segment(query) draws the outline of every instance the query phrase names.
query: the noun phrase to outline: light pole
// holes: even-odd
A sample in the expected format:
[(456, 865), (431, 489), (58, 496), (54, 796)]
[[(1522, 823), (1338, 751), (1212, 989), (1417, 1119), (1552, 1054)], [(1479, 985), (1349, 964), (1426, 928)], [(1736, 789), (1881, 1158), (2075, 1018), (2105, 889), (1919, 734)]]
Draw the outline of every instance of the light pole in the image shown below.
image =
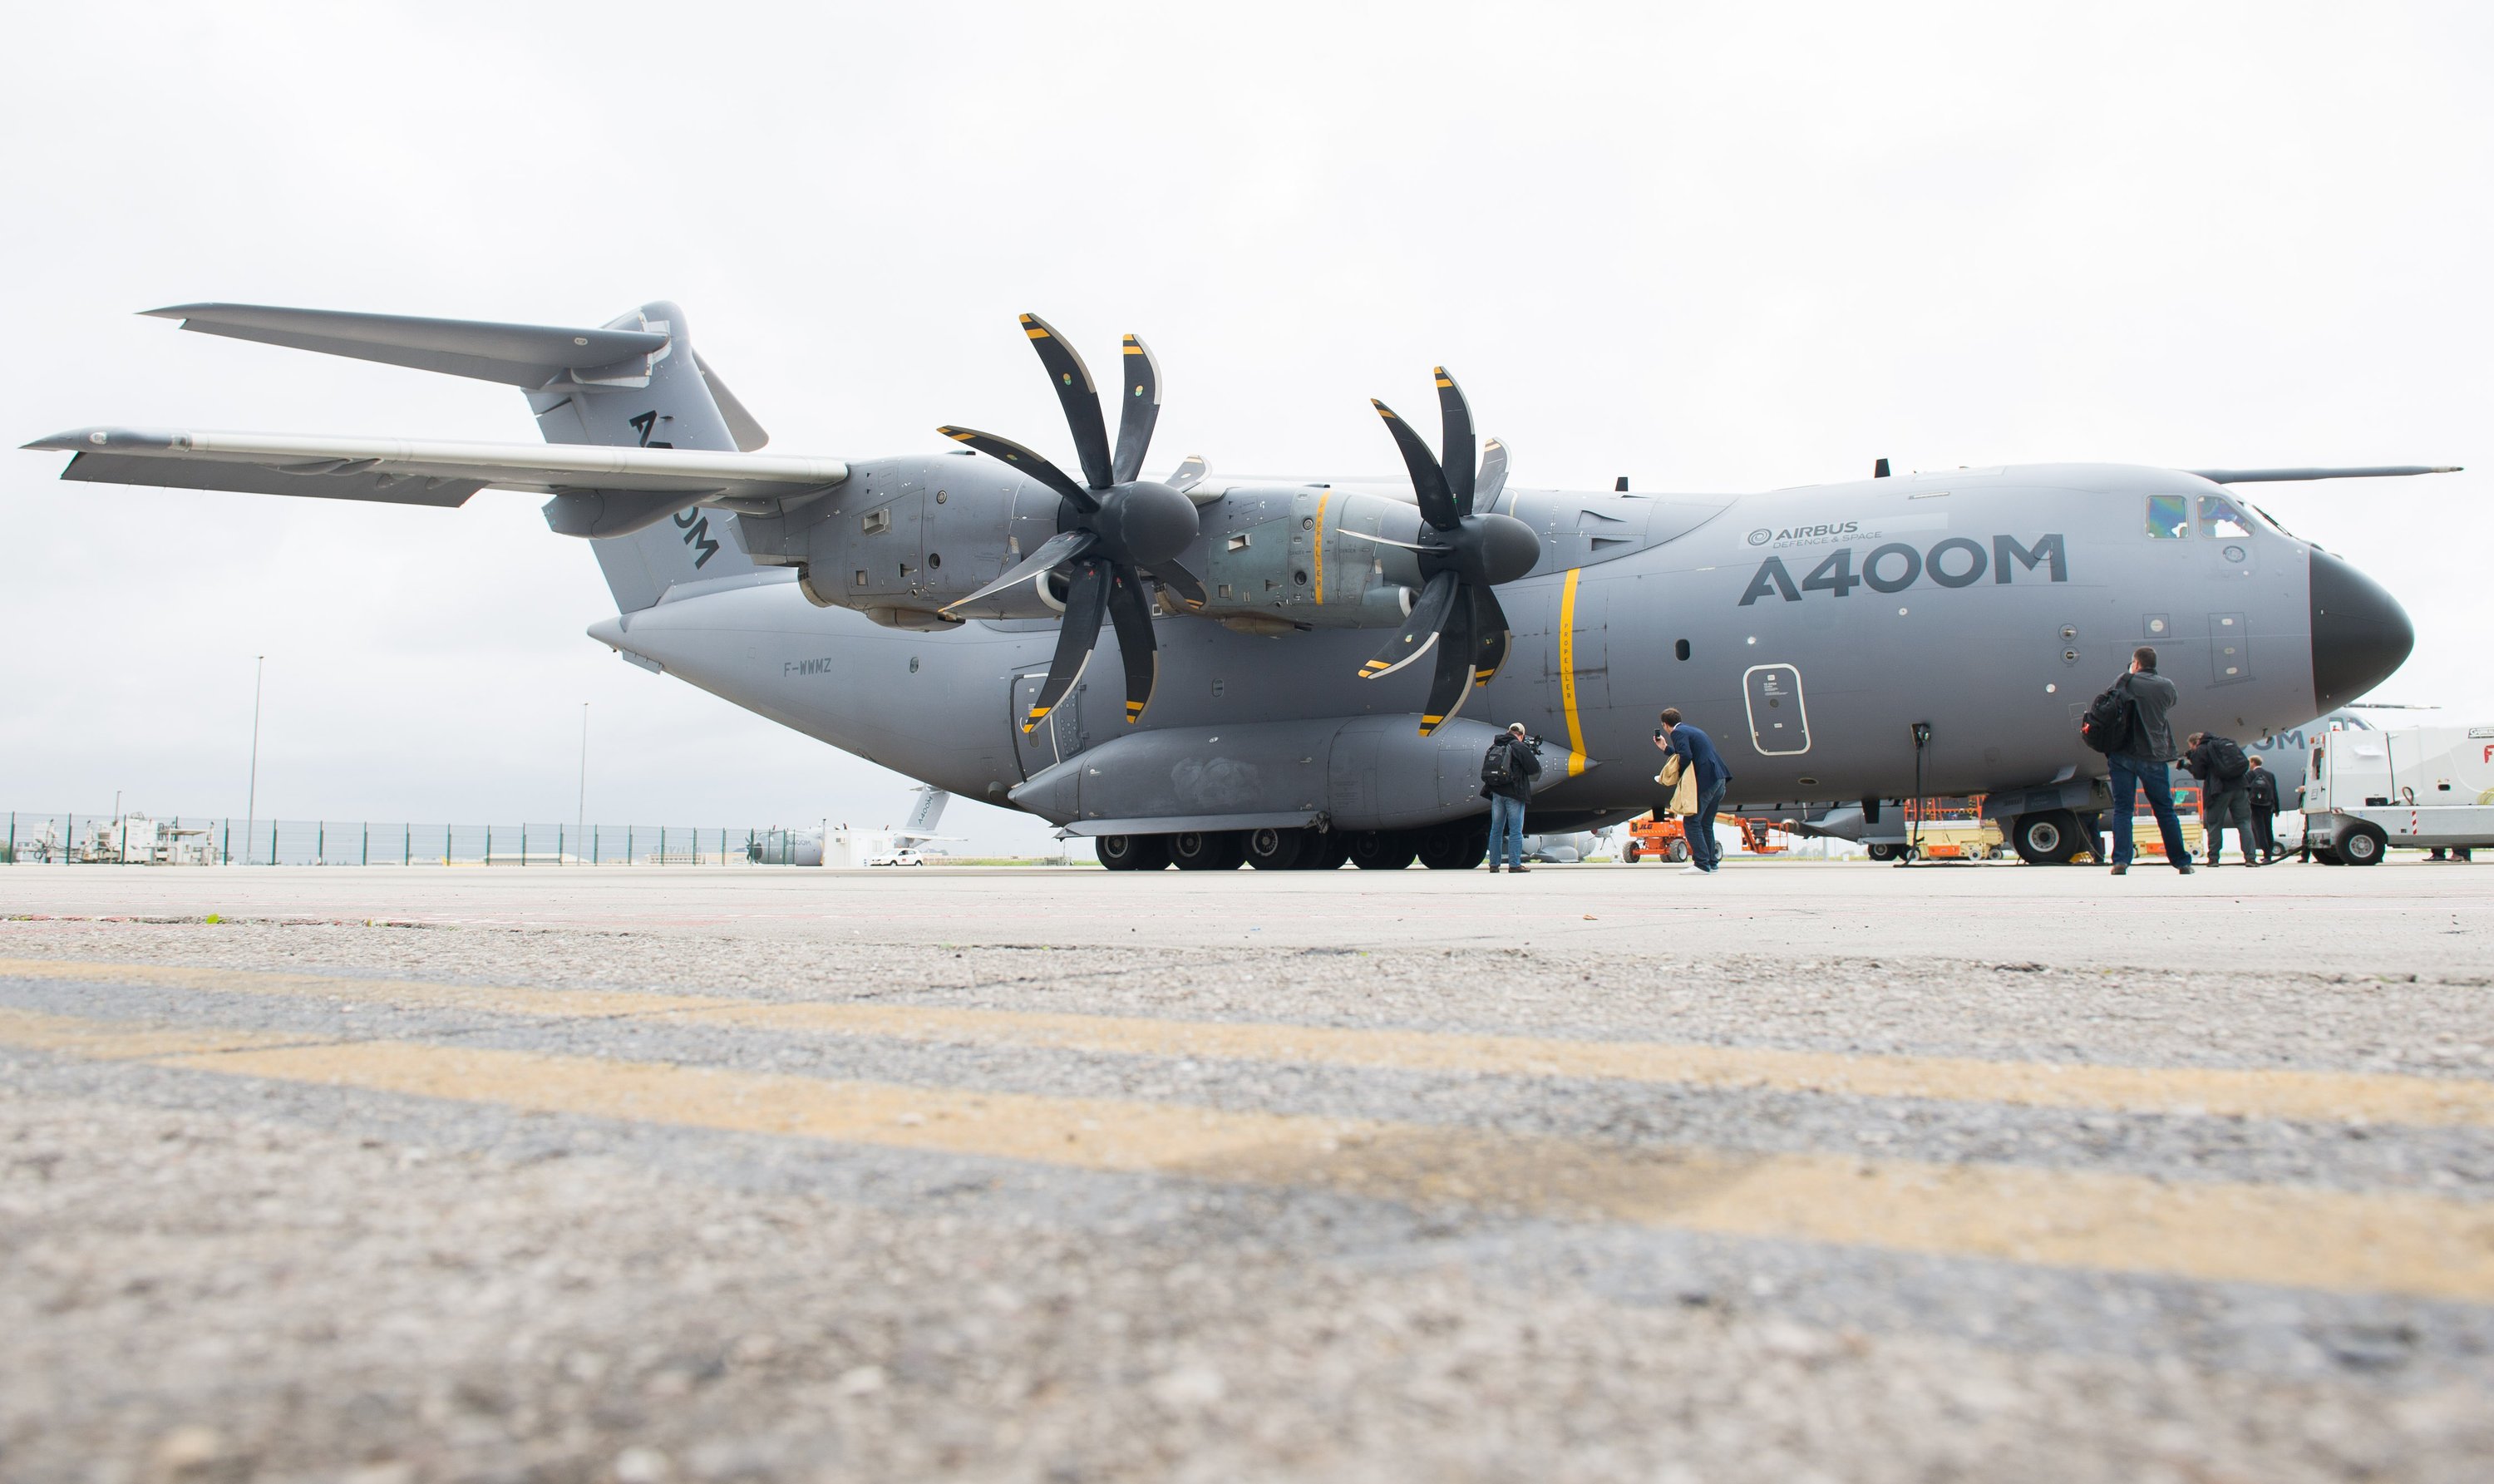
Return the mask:
[(249, 860), (256, 822), (256, 797), (257, 754), (260, 726), (261, 700), (265, 654), (256, 657), (255, 698), (245, 840), (247, 864)]
[(590, 703), (583, 702), (579, 783), (574, 834), (575, 845), (574, 856), (576, 861), (576, 843), (586, 835), (585, 815), (586, 766), (588, 747)]

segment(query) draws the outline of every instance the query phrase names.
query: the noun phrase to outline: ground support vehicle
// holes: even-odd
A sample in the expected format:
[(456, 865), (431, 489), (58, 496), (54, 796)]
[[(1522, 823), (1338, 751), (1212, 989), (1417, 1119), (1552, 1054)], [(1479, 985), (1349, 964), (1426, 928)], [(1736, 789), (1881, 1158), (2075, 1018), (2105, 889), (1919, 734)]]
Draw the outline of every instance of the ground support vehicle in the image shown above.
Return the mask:
[(1688, 849), (1685, 833), (1685, 820), (1680, 816), (1648, 814), (1630, 822), (1627, 838), (1622, 848), (1622, 860), (1627, 863), (1634, 863), (1650, 855), (1671, 863), (1685, 863), (1688, 858)]
[(2384, 730), (2335, 729), (2324, 735), (2314, 752), (2304, 791), (2304, 838), (2311, 858), (2326, 864), (2377, 864), (2388, 848), (2474, 848), (2494, 845), (2494, 726), (2446, 726)]

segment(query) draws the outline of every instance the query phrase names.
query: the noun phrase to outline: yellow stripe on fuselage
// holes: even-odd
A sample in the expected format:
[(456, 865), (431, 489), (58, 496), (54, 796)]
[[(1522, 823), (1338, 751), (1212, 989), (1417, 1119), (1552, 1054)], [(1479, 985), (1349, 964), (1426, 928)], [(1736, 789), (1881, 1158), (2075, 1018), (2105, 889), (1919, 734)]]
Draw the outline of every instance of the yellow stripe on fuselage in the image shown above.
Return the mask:
[(1567, 571), (1563, 587), (1559, 635), (1559, 666), (1564, 715), (1569, 745), (1566, 772), (1571, 777), (1583, 773), (1585, 763), (1583, 738), (1578, 707), (1574, 659), (1574, 616), (1581, 567)]
[(1314, 530), (1314, 600), (1320, 606), (1324, 600), (1323, 538), (1325, 514), (1331, 492), (1327, 489), (1321, 493)]

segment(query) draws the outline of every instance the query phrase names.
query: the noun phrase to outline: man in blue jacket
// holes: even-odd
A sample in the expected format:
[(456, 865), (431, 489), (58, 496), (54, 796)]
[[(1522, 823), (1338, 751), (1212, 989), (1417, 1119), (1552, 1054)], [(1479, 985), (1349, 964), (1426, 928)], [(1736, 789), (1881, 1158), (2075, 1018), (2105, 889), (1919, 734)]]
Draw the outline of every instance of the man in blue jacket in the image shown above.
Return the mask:
[(1714, 834), (1714, 824), (1731, 776), (1710, 738), (1702, 730), (1684, 722), (1677, 708), (1665, 708), (1659, 714), (1660, 728), (1656, 737), (1656, 746), (1682, 759), (1683, 768), (1694, 773), (1697, 795), (1697, 811), (1685, 822), (1684, 831), (1691, 859), (1685, 871), (1712, 874), (1719, 865), (1719, 850)]

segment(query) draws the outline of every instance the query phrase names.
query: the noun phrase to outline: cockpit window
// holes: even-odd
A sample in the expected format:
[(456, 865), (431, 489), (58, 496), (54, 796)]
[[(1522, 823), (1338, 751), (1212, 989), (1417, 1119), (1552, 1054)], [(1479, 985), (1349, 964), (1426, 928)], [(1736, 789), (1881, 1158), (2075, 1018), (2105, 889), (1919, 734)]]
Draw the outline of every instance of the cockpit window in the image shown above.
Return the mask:
[(2199, 498), (2199, 513), (2204, 534), (2212, 537), (2241, 537), (2251, 533), (2251, 522), (2230, 500), (2221, 496), (2204, 495)]
[(2160, 495), (2147, 497), (2145, 530), (2149, 536), (2162, 539), (2175, 539), (2187, 537), (2190, 530), (2189, 500), (2186, 496)]

